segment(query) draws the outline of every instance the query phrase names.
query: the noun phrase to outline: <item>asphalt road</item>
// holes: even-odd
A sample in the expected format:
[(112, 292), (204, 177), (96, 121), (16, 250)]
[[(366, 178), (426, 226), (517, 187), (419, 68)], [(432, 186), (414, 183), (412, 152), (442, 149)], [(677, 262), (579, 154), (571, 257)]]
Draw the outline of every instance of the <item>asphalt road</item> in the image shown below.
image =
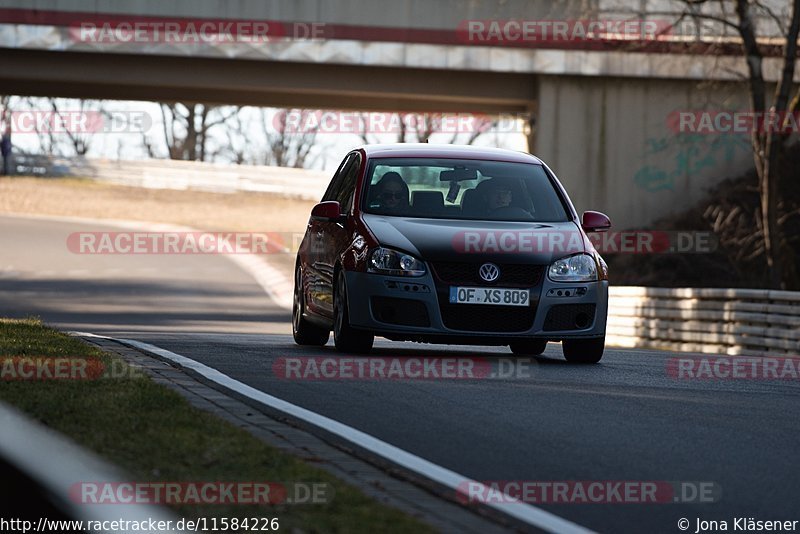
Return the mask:
[[(800, 427), (796, 422), (800, 381), (738, 381), (678, 380), (666, 373), (672, 353), (608, 348), (601, 365), (573, 366), (561, 360), (560, 347), (551, 343), (543, 358), (518, 361), (514, 376), (460, 380), (286, 380), (272, 372), (278, 358), (336, 356), (331, 344), (321, 350), (296, 347), (289, 336), (289, 313), (271, 304), (259, 286), (227, 258), (215, 256), (78, 256), (66, 251), (66, 235), (79, 229), (102, 230), (95, 226), (0, 217), (0, 315), (22, 316), (34, 314), (59, 327), (140, 340), (191, 357), (256, 388), (349, 425), (469, 477), (489, 481), (685, 481), (713, 483), (721, 492), (716, 502), (685, 504), (535, 504), (572, 521), (601, 532), (679, 532), (678, 519), (688, 518), (694, 533), (696, 520), (726, 520), (731, 531), (736, 517), (764, 520), (798, 520), (800, 462), (796, 461)], [(514, 362), (506, 349), (438, 346), (378, 341), (373, 356), (485, 358), (495, 373)]]

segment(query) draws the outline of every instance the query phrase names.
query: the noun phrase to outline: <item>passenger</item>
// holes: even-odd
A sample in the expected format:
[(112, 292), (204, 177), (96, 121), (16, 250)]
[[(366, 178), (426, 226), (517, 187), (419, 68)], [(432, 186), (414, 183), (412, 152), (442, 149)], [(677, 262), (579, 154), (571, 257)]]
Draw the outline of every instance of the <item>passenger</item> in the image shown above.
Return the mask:
[(397, 212), (406, 211), (409, 207), (409, 188), (398, 172), (386, 172), (381, 178), (372, 188), (376, 193), (374, 197), (377, 204), (372, 206), (387, 212)]

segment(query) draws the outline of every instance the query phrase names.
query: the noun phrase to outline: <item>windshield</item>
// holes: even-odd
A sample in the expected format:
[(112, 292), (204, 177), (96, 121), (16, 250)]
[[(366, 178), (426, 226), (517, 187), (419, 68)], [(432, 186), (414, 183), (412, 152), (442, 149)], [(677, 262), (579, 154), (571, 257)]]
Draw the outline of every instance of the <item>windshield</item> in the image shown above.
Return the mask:
[(563, 222), (569, 220), (568, 214), (558, 194), (542, 166), (535, 164), (437, 158), (388, 158), (372, 160), (367, 171), (367, 189), (362, 210), (368, 213), (405, 217), (538, 222)]

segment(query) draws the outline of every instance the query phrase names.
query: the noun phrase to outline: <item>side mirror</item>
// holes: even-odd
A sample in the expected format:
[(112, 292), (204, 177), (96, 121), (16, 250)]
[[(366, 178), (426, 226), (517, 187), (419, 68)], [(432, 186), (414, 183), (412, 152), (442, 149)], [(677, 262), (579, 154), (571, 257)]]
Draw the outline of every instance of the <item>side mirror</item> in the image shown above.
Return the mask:
[(593, 211), (585, 211), (582, 216), (582, 223), (581, 225), (584, 231), (588, 233), (593, 232), (605, 232), (611, 228), (611, 221), (605, 214)]
[(340, 222), (344, 219), (340, 212), (340, 204), (336, 201), (327, 201), (317, 204), (312, 208), (311, 217), (313, 220), (327, 222)]

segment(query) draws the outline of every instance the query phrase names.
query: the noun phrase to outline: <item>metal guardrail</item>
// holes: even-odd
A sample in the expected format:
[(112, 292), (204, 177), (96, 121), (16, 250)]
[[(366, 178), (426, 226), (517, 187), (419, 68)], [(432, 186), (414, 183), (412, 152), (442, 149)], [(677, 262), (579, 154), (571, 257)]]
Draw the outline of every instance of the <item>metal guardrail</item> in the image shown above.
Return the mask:
[(607, 343), (619, 346), (660, 348), (672, 350), (748, 356), (783, 355), (800, 355), (800, 292), (742, 289), (685, 288), (677, 289), (637, 287), (611, 287), (610, 292)]
[[(0, 469), (3, 473), (4, 499), (0, 506), (0, 518), (26, 517), (43, 520), (46, 513), (49, 520), (74, 520), (106, 523), (106, 528), (88, 528), (87, 531), (108, 534), (114, 532), (128, 532), (127, 528), (120, 526), (122, 522), (172, 521), (172, 526), (177, 524), (176, 517), (167, 509), (147, 504), (86, 504), (75, 498), (74, 485), (84, 482), (113, 484), (129, 479), (124, 473), (62, 435), (32, 420), (7, 404), (0, 403)], [(32, 525), (42, 531), (49, 529), (34, 521)], [(171, 527), (162, 532), (180, 532)]]
[[(94, 180), (128, 186), (161, 189), (195, 190), (228, 193), (243, 191), (272, 193), (283, 196), (311, 200), (320, 200), (331, 178), (327, 172), (281, 167), (222, 164), (189, 161), (167, 160), (140, 160), (134, 161), (75, 158), (70, 159), (54, 159), (49, 163), (61, 170), (56, 174), (90, 178)], [(43, 171), (43, 175), (54, 175)]]

